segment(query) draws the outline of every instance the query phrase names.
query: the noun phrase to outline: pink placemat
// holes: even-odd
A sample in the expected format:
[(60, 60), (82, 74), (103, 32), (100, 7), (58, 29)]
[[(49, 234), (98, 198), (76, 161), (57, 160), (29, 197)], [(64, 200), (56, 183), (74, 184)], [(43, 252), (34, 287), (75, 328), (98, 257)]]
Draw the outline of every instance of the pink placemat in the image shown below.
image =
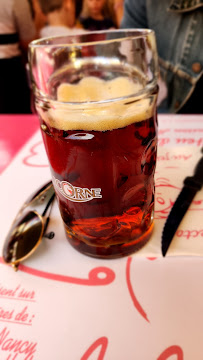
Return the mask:
[(36, 131), (39, 127), (39, 123), (38, 119), (36, 115), (4, 115), (0, 115), (0, 175), (9, 164), (13, 158), (21, 148)]

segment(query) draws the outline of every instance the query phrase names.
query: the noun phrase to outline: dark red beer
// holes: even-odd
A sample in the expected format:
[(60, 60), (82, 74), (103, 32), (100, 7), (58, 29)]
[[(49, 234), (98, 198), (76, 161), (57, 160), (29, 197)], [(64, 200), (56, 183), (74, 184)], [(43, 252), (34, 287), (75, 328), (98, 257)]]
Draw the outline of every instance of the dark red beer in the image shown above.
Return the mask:
[(67, 236), (69, 241), (78, 251), (94, 257), (112, 258), (129, 254), (143, 246), (150, 237), (153, 227), (154, 191), (154, 174), (156, 161), (157, 137), (156, 106), (154, 106), (151, 117), (138, 122), (135, 115), (135, 122), (122, 128), (104, 131), (74, 130), (59, 130), (40, 118), (43, 138), (53, 177), (53, 181), (57, 195), (61, 215), (64, 222)]

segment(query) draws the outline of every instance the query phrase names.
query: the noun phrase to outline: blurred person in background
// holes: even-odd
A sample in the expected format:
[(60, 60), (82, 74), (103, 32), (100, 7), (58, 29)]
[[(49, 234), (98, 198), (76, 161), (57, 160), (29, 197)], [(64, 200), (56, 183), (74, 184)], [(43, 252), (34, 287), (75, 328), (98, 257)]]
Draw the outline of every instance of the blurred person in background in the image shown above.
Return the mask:
[(124, 6), (124, 0), (113, 0), (113, 5), (115, 16), (116, 24), (119, 29), (123, 16)]
[(1, 0), (0, 13), (0, 113), (31, 113), (30, 104), (30, 94), (25, 67), (27, 59), (27, 51), (29, 42), (36, 38), (36, 32), (32, 14), (32, 10), (28, 1), (29, 0)]
[(85, 30), (93, 31), (111, 29), (115, 28), (116, 26), (114, 19), (114, 14), (113, 14), (111, 5), (110, 0), (84, 0), (83, 5), (83, 9), (79, 20)]
[(75, 7), (76, 5), (76, 19), (78, 19), (82, 11), (83, 5), (83, 0), (76, 0)]
[(124, 7), (124, 15), (121, 24), (121, 28), (149, 28), (154, 30), (156, 35), (162, 85), (165, 84), (167, 90), (166, 95), (160, 103), (159, 108), (159, 112), (180, 113), (203, 113), (203, 50), (203, 0), (197, 0), (190, 1), (186, 0), (125, 0)]
[(39, 35), (41, 28), (45, 26), (47, 22), (46, 16), (43, 13), (39, 4), (39, 0), (28, 0), (31, 1), (31, 5), (33, 10), (35, 26), (37, 33), (37, 37), (38, 39)]
[(76, 22), (76, 18), (75, 0), (38, 0), (43, 14), (46, 16), (47, 21), (47, 25), (40, 29), (40, 37), (59, 36), (66, 35), (70, 35), (74, 34), (81, 33), (81, 28), (77, 27)]

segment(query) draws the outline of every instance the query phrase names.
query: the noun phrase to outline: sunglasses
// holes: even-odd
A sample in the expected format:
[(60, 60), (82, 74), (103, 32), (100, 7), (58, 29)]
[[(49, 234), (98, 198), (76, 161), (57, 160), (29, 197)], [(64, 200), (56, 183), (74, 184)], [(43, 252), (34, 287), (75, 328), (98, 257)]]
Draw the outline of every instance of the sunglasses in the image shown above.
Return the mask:
[(3, 258), (5, 262), (13, 267), (16, 272), (20, 263), (21, 262), (29, 257), (36, 249), (39, 245), (43, 237), (46, 237), (50, 239), (54, 238), (54, 233), (52, 232), (45, 234), (47, 229), (50, 217), (51, 210), (55, 196), (54, 188), (51, 181), (42, 187), (24, 203), (17, 215), (6, 238), (3, 248)]

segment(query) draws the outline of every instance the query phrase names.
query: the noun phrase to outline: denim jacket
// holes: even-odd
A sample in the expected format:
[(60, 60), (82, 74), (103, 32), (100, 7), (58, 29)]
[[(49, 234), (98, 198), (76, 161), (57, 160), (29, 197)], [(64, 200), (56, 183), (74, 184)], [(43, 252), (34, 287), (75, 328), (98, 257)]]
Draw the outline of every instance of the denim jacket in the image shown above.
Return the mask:
[[(180, 110), (190, 97), (194, 90), (197, 82), (203, 74), (203, 0), (125, 0), (124, 15), (121, 26), (123, 28), (150, 28), (154, 30), (156, 35), (161, 77), (166, 83), (168, 90), (168, 97), (160, 105), (160, 111), (174, 113)], [(202, 95), (202, 104), (203, 102), (203, 93)]]

